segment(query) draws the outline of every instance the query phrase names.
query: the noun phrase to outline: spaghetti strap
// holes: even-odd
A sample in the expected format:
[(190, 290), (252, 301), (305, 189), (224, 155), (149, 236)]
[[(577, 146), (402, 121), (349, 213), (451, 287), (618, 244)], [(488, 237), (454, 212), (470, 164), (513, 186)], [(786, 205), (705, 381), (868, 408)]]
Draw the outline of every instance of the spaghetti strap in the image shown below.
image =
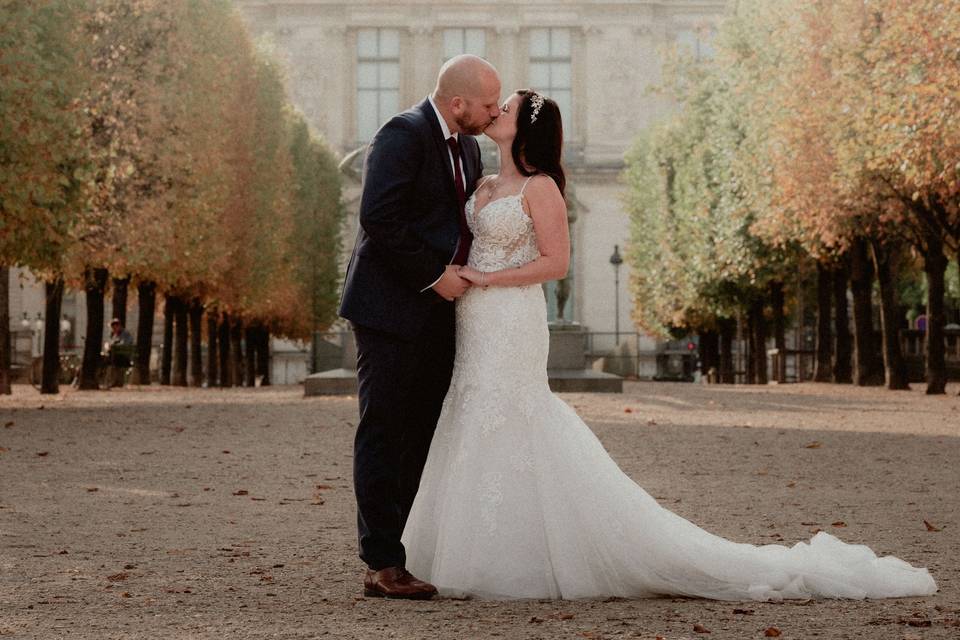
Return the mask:
[(489, 174), (481, 177), (480, 181), (477, 185), (476, 189), (478, 189), (484, 185), (493, 175), (494, 174)]
[(522, 186), (522, 187), (519, 193), (522, 196), (527, 185), (531, 180), (539, 174), (535, 174), (528, 177)]

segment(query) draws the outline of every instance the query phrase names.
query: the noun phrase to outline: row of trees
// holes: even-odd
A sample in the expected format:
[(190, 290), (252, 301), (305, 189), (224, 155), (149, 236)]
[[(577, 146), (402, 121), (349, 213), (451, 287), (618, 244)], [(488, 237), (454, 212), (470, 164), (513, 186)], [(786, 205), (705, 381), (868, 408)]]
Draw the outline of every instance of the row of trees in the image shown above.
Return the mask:
[[(112, 291), (114, 314), (125, 322), (128, 288), (135, 288), (139, 306), (137, 370), (141, 380), (149, 380), (150, 347), (157, 296), (163, 296), (167, 326), (162, 381), (187, 385), (188, 341), (192, 357), (190, 384), (202, 383), (200, 351), (206, 313), (210, 384), (230, 384), (240, 378), (241, 366), (225, 367), (245, 337), (248, 355), (262, 352), (271, 333), (302, 339), (335, 318), (339, 230), (343, 214), (335, 157), (287, 103), (280, 69), (267, 53), (255, 47), (238, 14), (227, 0), (37, 0), (30, 2), (0, 2), (0, 299), (6, 304), (9, 266), (24, 266), (44, 280), (47, 294), (43, 392), (57, 392), (60, 307), (64, 286), (84, 289), (88, 312), (81, 388), (95, 388), (100, 355), (105, 295)], [(9, 391), (9, 320), (0, 317), (0, 390)]]
[[(716, 362), (722, 380), (733, 381), (730, 347), (737, 317), (745, 317), (749, 337), (748, 382), (766, 381), (766, 328), (772, 326), (777, 348), (784, 348), (785, 309), (801, 302), (808, 285), (817, 289), (816, 379), (907, 388), (907, 373), (898, 335), (902, 314), (897, 294), (912, 268), (923, 271), (927, 290), (926, 377), (928, 394), (945, 392), (945, 274), (950, 256), (960, 257), (960, 4), (938, 0), (899, 1), (819, 0), (800, 6), (775, 0), (740, 0), (718, 35), (716, 59), (703, 65), (677, 58), (669, 88), (683, 106), (677, 117), (643, 134), (629, 155), (626, 175), (633, 228), (631, 254), (636, 323), (659, 334), (676, 328), (701, 332), (706, 360)], [(873, 326), (874, 286), (878, 289), (880, 333)], [(855, 329), (851, 337), (847, 326), (851, 310)]]

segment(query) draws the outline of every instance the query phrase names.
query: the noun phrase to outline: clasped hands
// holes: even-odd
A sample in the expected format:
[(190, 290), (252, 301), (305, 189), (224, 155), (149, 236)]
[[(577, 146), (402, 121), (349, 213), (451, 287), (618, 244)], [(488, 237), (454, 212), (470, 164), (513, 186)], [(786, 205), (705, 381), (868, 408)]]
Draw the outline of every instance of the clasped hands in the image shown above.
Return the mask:
[(472, 267), (451, 264), (446, 266), (445, 270), (439, 281), (433, 286), (433, 290), (447, 301), (452, 301), (460, 297), (472, 286), (486, 286), (487, 274)]

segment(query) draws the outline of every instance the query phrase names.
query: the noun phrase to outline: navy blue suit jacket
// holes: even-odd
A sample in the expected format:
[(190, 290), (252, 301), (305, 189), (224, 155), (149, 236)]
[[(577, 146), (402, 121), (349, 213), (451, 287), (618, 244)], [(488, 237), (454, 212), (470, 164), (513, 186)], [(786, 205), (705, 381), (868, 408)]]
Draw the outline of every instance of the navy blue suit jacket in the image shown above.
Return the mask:
[[(364, 163), (362, 195), (359, 216), (360, 227), (346, 272), (339, 310), (341, 316), (359, 325), (411, 338), (419, 333), (433, 304), (449, 304), (431, 289), (420, 292), (438, 279), (454, 256), (460, 236), (459, 206), (450, 156), (440, 123), (429, 101), (425, 101), (391, 118), (375, 135), (368, 147)], [(459, 134), (466, 192), (468, 198), (482, 172), (479, 144), (474, 137)]]

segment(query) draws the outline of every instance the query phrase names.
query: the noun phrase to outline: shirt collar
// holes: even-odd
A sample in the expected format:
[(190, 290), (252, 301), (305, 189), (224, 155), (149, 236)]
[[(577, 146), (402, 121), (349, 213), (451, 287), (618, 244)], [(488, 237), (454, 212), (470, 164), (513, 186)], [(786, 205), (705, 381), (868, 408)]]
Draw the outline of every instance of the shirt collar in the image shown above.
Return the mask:
[(427, 97), (435, 113), (440, 124), (444, 140), (448, 140), (451, 136), (459, 142), (458, 133), (451, 133), (447, 124), (444, 118), (440, 112), (431, 95)]

